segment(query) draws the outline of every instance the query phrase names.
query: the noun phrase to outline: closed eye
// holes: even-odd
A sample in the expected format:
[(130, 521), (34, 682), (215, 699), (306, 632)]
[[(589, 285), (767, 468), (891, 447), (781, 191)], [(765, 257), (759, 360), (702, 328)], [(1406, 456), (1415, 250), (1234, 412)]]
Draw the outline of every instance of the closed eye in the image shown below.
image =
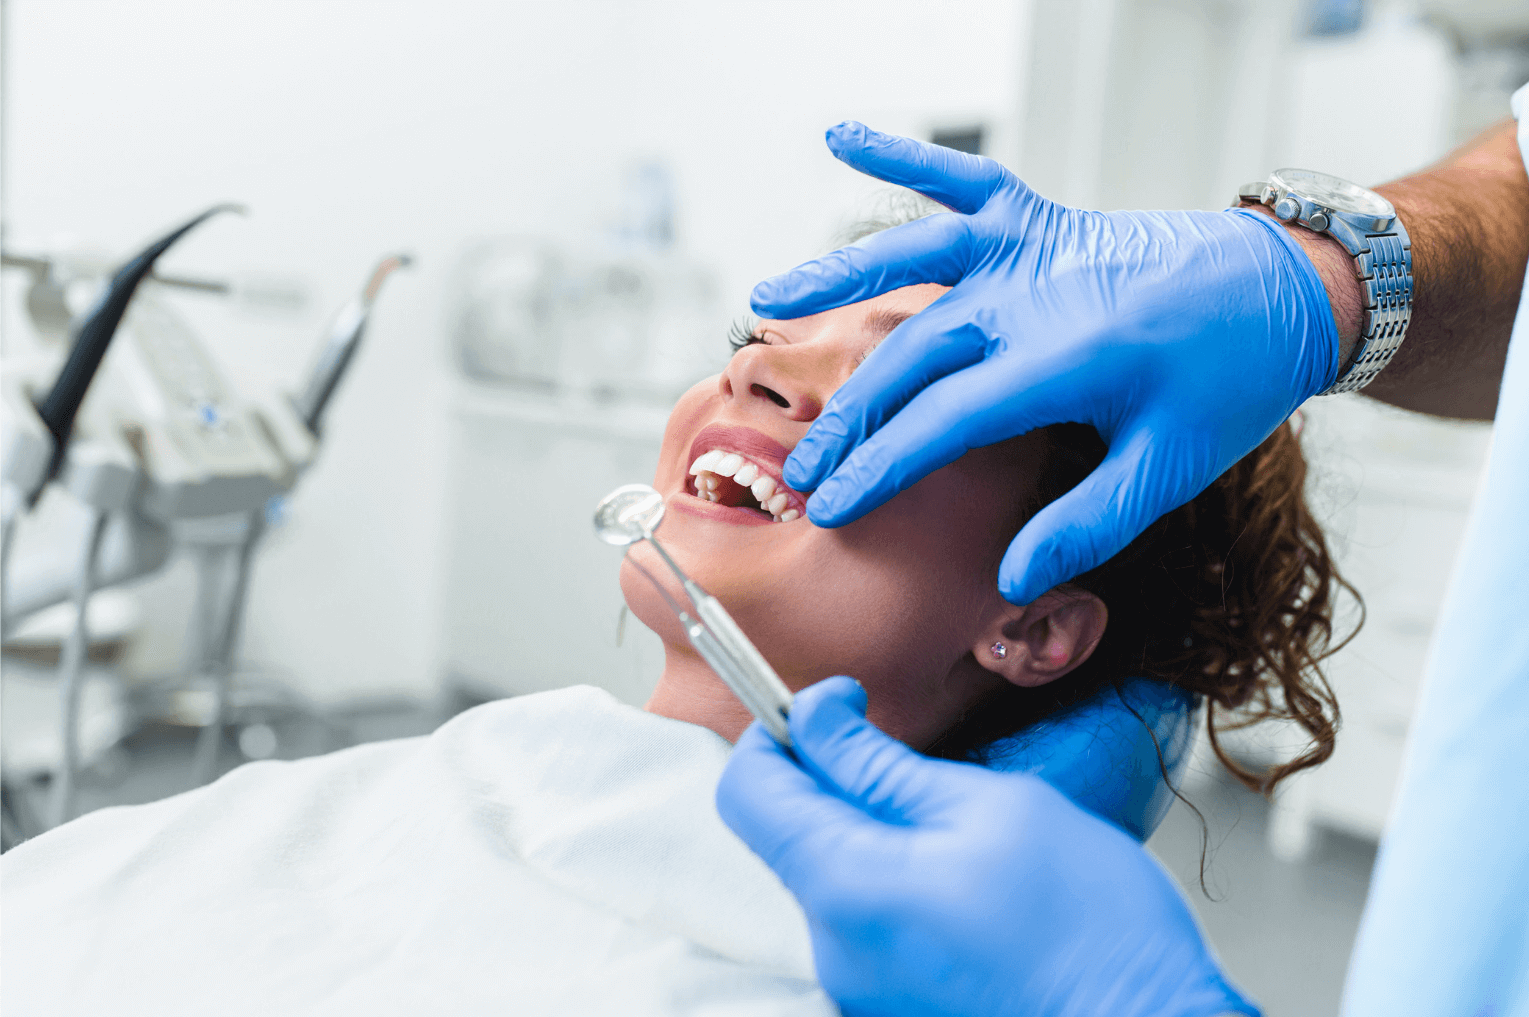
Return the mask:
[(728, 343), (734, 353), (748, 346), (765, 343), (764, 337), (758, 333), (758, 325), (750, 318), (745, 317), (734, 321), (728, 331)]

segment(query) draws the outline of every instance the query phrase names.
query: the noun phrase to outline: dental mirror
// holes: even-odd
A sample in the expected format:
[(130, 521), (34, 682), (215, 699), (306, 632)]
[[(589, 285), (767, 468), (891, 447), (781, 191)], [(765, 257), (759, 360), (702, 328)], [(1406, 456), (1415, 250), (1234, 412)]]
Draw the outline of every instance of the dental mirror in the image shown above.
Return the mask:
[(657, 529), (664, 515), (664, 498), (652, 487), (642, 484), (633, 484), (620, 487), (604, 498), (597, 506), (594, 516), (594, 529), (600, 540), (615, 546), (628, 546), (646, 538)]
[(645, 539), (680, 582), (696, 613), (693, 617), (639, 561), (631, 562), (656, 588), (682, 624), (687, 637), (702, 658), (779, 743), (789, 749), (792, 745), (789, 728), (791, 692), (719, 601), (688, 577), (653, 535), (666, 509), (662, 495), (649, 485), (635, 484), (618, 488), (598, 503), (594, 516), (595, 535), (608, 544), (627, 547)]

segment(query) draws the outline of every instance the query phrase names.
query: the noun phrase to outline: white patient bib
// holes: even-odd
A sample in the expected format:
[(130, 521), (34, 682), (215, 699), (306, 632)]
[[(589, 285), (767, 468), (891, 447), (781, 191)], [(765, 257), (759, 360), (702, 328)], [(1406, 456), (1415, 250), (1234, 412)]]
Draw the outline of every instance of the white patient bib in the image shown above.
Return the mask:
[(211, 786), (150, 805), (99, 811), (16, 848), (2, 859), (4, 979), (0, 999), (5, 1014), (220, 1014), (834, 1014), (836, 1010), (814, 981), (806, 922), (793, 897), (717, 818), (712, 795), (731, 746), (707, 729), (641, 712), (594, 688), (577, 687), (488, 704), (457, 717), (429, 737), (366, 745), (315, 759), (247, 764)]

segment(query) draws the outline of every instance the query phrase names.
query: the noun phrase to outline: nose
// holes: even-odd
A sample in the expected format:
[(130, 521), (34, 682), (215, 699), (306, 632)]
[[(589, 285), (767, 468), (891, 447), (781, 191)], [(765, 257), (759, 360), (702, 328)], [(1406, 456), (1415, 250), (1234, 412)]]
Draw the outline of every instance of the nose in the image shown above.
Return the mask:
[(745, 347), (734, 354), (719, 380), (721, 395), (727, 401), (741, 400), (761, 410), (779, 415), (794, 421), (810, 423), (819, 415), (829, 393), (822, 391), (822, 379), (827, 373), (825, 364), (815, 364), (811, 344), (780, 346), (759, 343)]

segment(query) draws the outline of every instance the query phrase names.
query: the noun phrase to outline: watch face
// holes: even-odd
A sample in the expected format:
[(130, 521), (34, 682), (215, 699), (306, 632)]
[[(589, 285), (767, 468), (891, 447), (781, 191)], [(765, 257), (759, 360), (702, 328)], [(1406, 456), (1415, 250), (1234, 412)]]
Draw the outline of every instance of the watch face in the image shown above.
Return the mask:
[(1310, 170), (1287, 168), (1271, 173), (1271, 183), (1283, 186), (1303, 198), (1336, 211), (1368, 216), (1389, 218), (1395, 215), (1393, 205), (1377, 193), (1332, 175)]

